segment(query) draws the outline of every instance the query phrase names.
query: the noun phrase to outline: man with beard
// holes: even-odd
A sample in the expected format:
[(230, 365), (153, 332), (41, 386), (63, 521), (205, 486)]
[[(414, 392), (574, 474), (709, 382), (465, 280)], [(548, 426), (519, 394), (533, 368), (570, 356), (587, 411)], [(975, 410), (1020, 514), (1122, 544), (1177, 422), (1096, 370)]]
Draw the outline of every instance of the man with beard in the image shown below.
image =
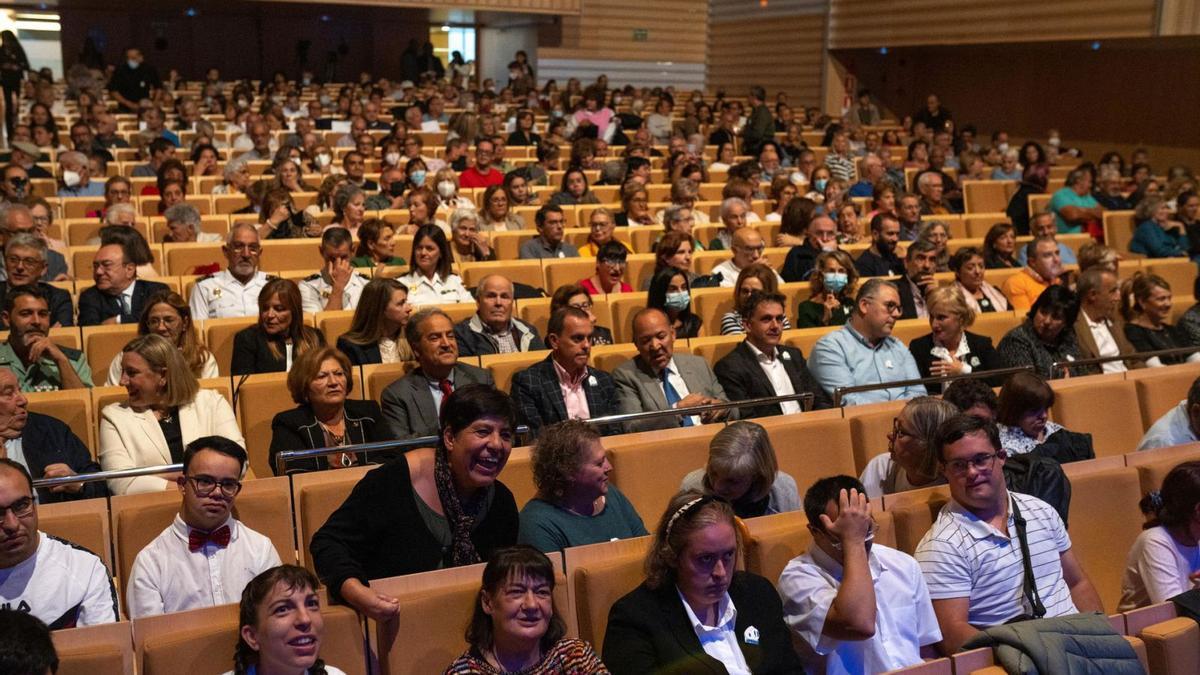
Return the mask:
[(258, 297), (263, 287), (272, 277), (259, 270), (261, 251), (260, 239), (257, 231), (251, 223), (241, 223), (232, 228), (222, 249), (228, 263), (228, 269), (204, 277), (196, 283), (191, 293), (190, 304), (193, 320), (217, 318), (258, 316)]
[(900, 232), (900, 223), (892, 214), (880, 212), (873, 217), (870, 224), (871, 234), (871, 245), (859, 257), (855, 262), (855, 266), (861, 277), (890, 276), (897, 276), (904, 273), (904, 262), (895, 254)]
[(91, 371), (83, 352), (54, 344), (49, 338), (50, 312), (46, 299), (36, 286), (11, 287), (4, 298), (3, 320), (10, 328), (9, 339), (0, 344), (0, 366), (10, 369), (17, 378), (22, 391), (52, 391), (93, 386)]
[(837, 224), (825, 214), (813, 218), (808, 226), (805, 240), (802, 244), (792, 247), (785, 259), (781, 276), (787, 282), (800, 282), (809, 281), (809, 276), (814, 268), (817, 256), (823, 252), (837, 250)]

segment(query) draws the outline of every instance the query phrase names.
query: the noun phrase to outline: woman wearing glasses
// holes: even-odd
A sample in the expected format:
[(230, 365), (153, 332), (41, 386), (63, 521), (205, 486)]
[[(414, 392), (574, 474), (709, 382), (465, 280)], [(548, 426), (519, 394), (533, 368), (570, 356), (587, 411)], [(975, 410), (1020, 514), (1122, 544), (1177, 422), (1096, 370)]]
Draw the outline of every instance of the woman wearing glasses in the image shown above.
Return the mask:
[[(229, 402), (217, 390), (201, 389), (182, 352), (169, 340), (157, 334), (147, 334), (130, 341), (123, 349), (120, 384), (128, 393), (128, 400), (107, 405), (100, 414), (100, 462), (104, 471), (110, 471), (182, 462), (185, 445), (197, 438), (216, 435), (225, 437), (244, 447), (244, 440)], [(131, 494), (169, 489), (172, 483), (159, 475), (109, 480), (109, 487), (113, 494)]]
[[(258, 574), (280, 564), (280, 558), (270, 539), (244, 525), (233, 516), (234, 503), (242, 485), (240, 481), (247, 462), (246, 452), (240, 445), (226, 438), (211, 436), (197, 439), (188, 445), (183, 456), (183, 475), (175, 480), (182, 498), (179, 511), (172, 524), (166, 528), (136, 556), (127, 587), (127, 606), (131, 618), (165, 614), (238, 601), (245, 586)], [(220, 584), (213, 584), (210, 566), (218, 551), (222, 551), (217, 573)]]
[[(146, 303), (138, 324), (138, 335), (154, 333), (166, 338), (178, 347), (193, 374), (199, 379), (219, 377), (218, 367), (214, 356), (203, 344), (192, 320), (190, 305), (178, 294), (170, 290), (157, 292)], [(123, 366), (123, 355), (118, 354), (110, 364), (106, 386), (117, 386), (121, 379)]]
[(582, 285), (565, 285), (558, 288), (552, 297), (550, 312), (551, 316), (560, 309), (569, 306), (585, 311), (589, 316), (593, 325), (592, 346), (615, 344), (611, 329), (596, 324), (597, 318), (593, 311), (594, 305), (591, 295)]
[(877, 499), (883, 495), (936, 485), (945, 482), (938, 470), (938, 459), (932, 442), (939, 425), (959, 412), (955, 405), (926, 395), (909, 400), (893, 422), (893, 427), (888, 436), (888, 452), (874, 457), (867, 465), (861, 477), (868, 498)]
[(621, 293), (632, 292), (632, 286), (623, 279), (627, 266), (627, 250), (623, 244), (615, 240), (611, 240), (599, 247), (596, 253), (596, 273), (591, 277), (580, 280), (578, 284), (588, 291), (589, 295), (604, 295), (612, 293)]

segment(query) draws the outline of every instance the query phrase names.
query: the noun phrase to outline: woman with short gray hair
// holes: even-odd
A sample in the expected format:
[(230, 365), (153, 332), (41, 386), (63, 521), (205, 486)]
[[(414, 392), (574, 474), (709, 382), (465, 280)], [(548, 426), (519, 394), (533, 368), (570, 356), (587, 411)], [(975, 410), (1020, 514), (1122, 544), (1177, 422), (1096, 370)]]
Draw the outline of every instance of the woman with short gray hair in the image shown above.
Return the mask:
[(699, 491), (720, 497), (730, 502), (739, 518), (747, 518), (799, 510), (801, 505), (797, 486), (793, 477), (779, 470), (776, 454), (766, 429), (757, 423), (740, 420), (724, 428), (713, 437), (710, 443), (708, 462), (704, 468), (695, 470), (686, 475), (681, 484), (681, 491)]

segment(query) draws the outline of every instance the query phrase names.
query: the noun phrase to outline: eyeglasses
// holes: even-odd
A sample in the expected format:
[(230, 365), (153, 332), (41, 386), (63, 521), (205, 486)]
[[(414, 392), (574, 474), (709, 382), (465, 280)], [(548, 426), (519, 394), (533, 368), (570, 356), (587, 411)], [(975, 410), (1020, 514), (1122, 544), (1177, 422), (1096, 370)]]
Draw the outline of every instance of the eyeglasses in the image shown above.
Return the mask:
[(568, 306), (584, 311), (590, 311), (594, 306), (593, 302), (589, 301), (588, 302), (569, 304)]
[(192, 484), (195, 491), (199, 496), (209, 496), (218, 486), (225, 496), (232, 497), (237, 495), (242, 487), (242, 482), (233, 479), (229, 479), (218, 481), (209, 476), (200, 475), (198, 476), (186, 476), (185, 479)]
[(6, 507), (0, 507), (0, 521), (3, 521), (6, 517), (7, 512), (11, 512), (17, 518), (23, 518), (29, 516), (33, 511), (37, 500), (33, 497), (24, 497), (15, 501)]
[(892, 437), (899, 440), (902, 437), (914, 437), (914, 435), (904, 430), (901, 425), (900, 418), (896, 416), (893, 420)]
[(6, 263), (13, 267), (17, 267), (19, 265), (29, 268), (34, 268), (42, 266), (44, 262), (41, 258), (23, 257), (12, 255), (5, 258)]
[(999, 456), (1000, 452), (994, 452), (990, 453), (982, 453), (966, 459), (955, 459), (943, 463), (951, 474), (961, 476), (966, 474), (969, 467), (981, 472), (991, 468), (995, 459)]

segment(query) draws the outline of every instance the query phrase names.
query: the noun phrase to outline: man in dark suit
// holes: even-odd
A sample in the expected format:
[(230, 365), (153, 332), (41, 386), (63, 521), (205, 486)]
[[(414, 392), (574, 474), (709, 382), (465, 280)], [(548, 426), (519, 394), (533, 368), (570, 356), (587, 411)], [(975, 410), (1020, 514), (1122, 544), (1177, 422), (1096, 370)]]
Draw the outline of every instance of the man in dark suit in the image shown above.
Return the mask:
[(928, 241), (914, 241), (908, 247), (905, 259), (905, 276), (895, 282), (902, 307), (901, 319), (928, 318), (928, 311), (925, 301), (925, 294), (937, 283), (934, 277), (937, 263), (936, 245)]
[[(814, 394), (814, 408), (831, 408), (832, 402), (828, 395), (807, 369), (802, 352), (797, 348), (780, 345), (785, 315), (786, 297), (778, 293), (754, 292), (743, 304), (743, 323), (747, 338), (714, 365), (714, 373), (732, 401), (791, 394), (810, 393)], [(798, 413), (802, 410), (799, 400), (740, 409), (742, 418)]]
[[(609, 374), (588, 366), (593, 328), (588, 313), (573, 307), (563, 307), (550, 318), (547, 331), (547, 340), (552, 353), (544, 360), (514, 375), (512, 387), (513, 398), (517, 401), (523, 423), (529, 427), (532, 435), (537, 435), (542, 427), (569, 419), (589, 419), (616, 414), (618, 409), (615, 383)], [(619, 429), (605, 424), (602, 433), (619, 433)]]
[[(644, 308), (635, 314), (632, 323), (638, 355), (615, 369), (613, 376), (617, 389), (620, 413), (631, 413), (664, 410), (724, 402), (728, 400), (726, 393), (708, 365), (701, 357), (673, 353), (674, 331), (665, 313), (655, 308)], [(728, 417), (737, 417), (728, 408), (689, 416), (663, 416), (626, 423), (627, 431), (639, 431), (674, 428), (718, 421)]]
[(136, 265), (131, 261), (121, 245), (111, 244), (100, 247), (93, 260), (93, 277), (96, 285), (81, 293), (79, 301), (79, 326), (121, 323), (137, 323), (145, 303), (156, 292), (169, 290), (167, 286), (161, 283), (137, 279)]
[(454, 333), (454, 324), (448, 315), (436, 308), (428, 308), (413, 314), (406, 328), (406, 337), (419, 363), (418, 368), (389, 385), (382, 394), (381, 401), (383, 419), (392, 438), (401, 439), (435, 436), (439, 433), (439, 416), (442, 401), (454, 390), (467, 384), (478, 383), (494, 386), (494, 380), (488, 371), (458, 362), (458, 348)]
[[(0, 281), (0, 297), (6, 295), (9, 287), (36, 285), (46, 299), (50, 313), (50, 327), (74, 326), (74, 310), (70, 293), (40, 280), (47, 265), (47, 248), (44, 242), (33, 234), (21, 232), (9, 236), (4, 247), (4, 268), (6, 272), (6, 281)], [(8, 329), (8, 325), (0, 317), (0, 329)]]
[[(34, 479), (53, 478), (100, 471), (101, 467), (93, 459), (87, 448), (65, 423), (49, 416), (27, 411), (28, 401), (15, 374), (7, 368), (0, 368), (0, 437), (5, 447), (7, 457), (24, 465)], [(74, 483), (38, 489), (38, 501), (44, 504), (77, 499), (107, 496), (106, 481), (97, 481), (88, 483)]]

